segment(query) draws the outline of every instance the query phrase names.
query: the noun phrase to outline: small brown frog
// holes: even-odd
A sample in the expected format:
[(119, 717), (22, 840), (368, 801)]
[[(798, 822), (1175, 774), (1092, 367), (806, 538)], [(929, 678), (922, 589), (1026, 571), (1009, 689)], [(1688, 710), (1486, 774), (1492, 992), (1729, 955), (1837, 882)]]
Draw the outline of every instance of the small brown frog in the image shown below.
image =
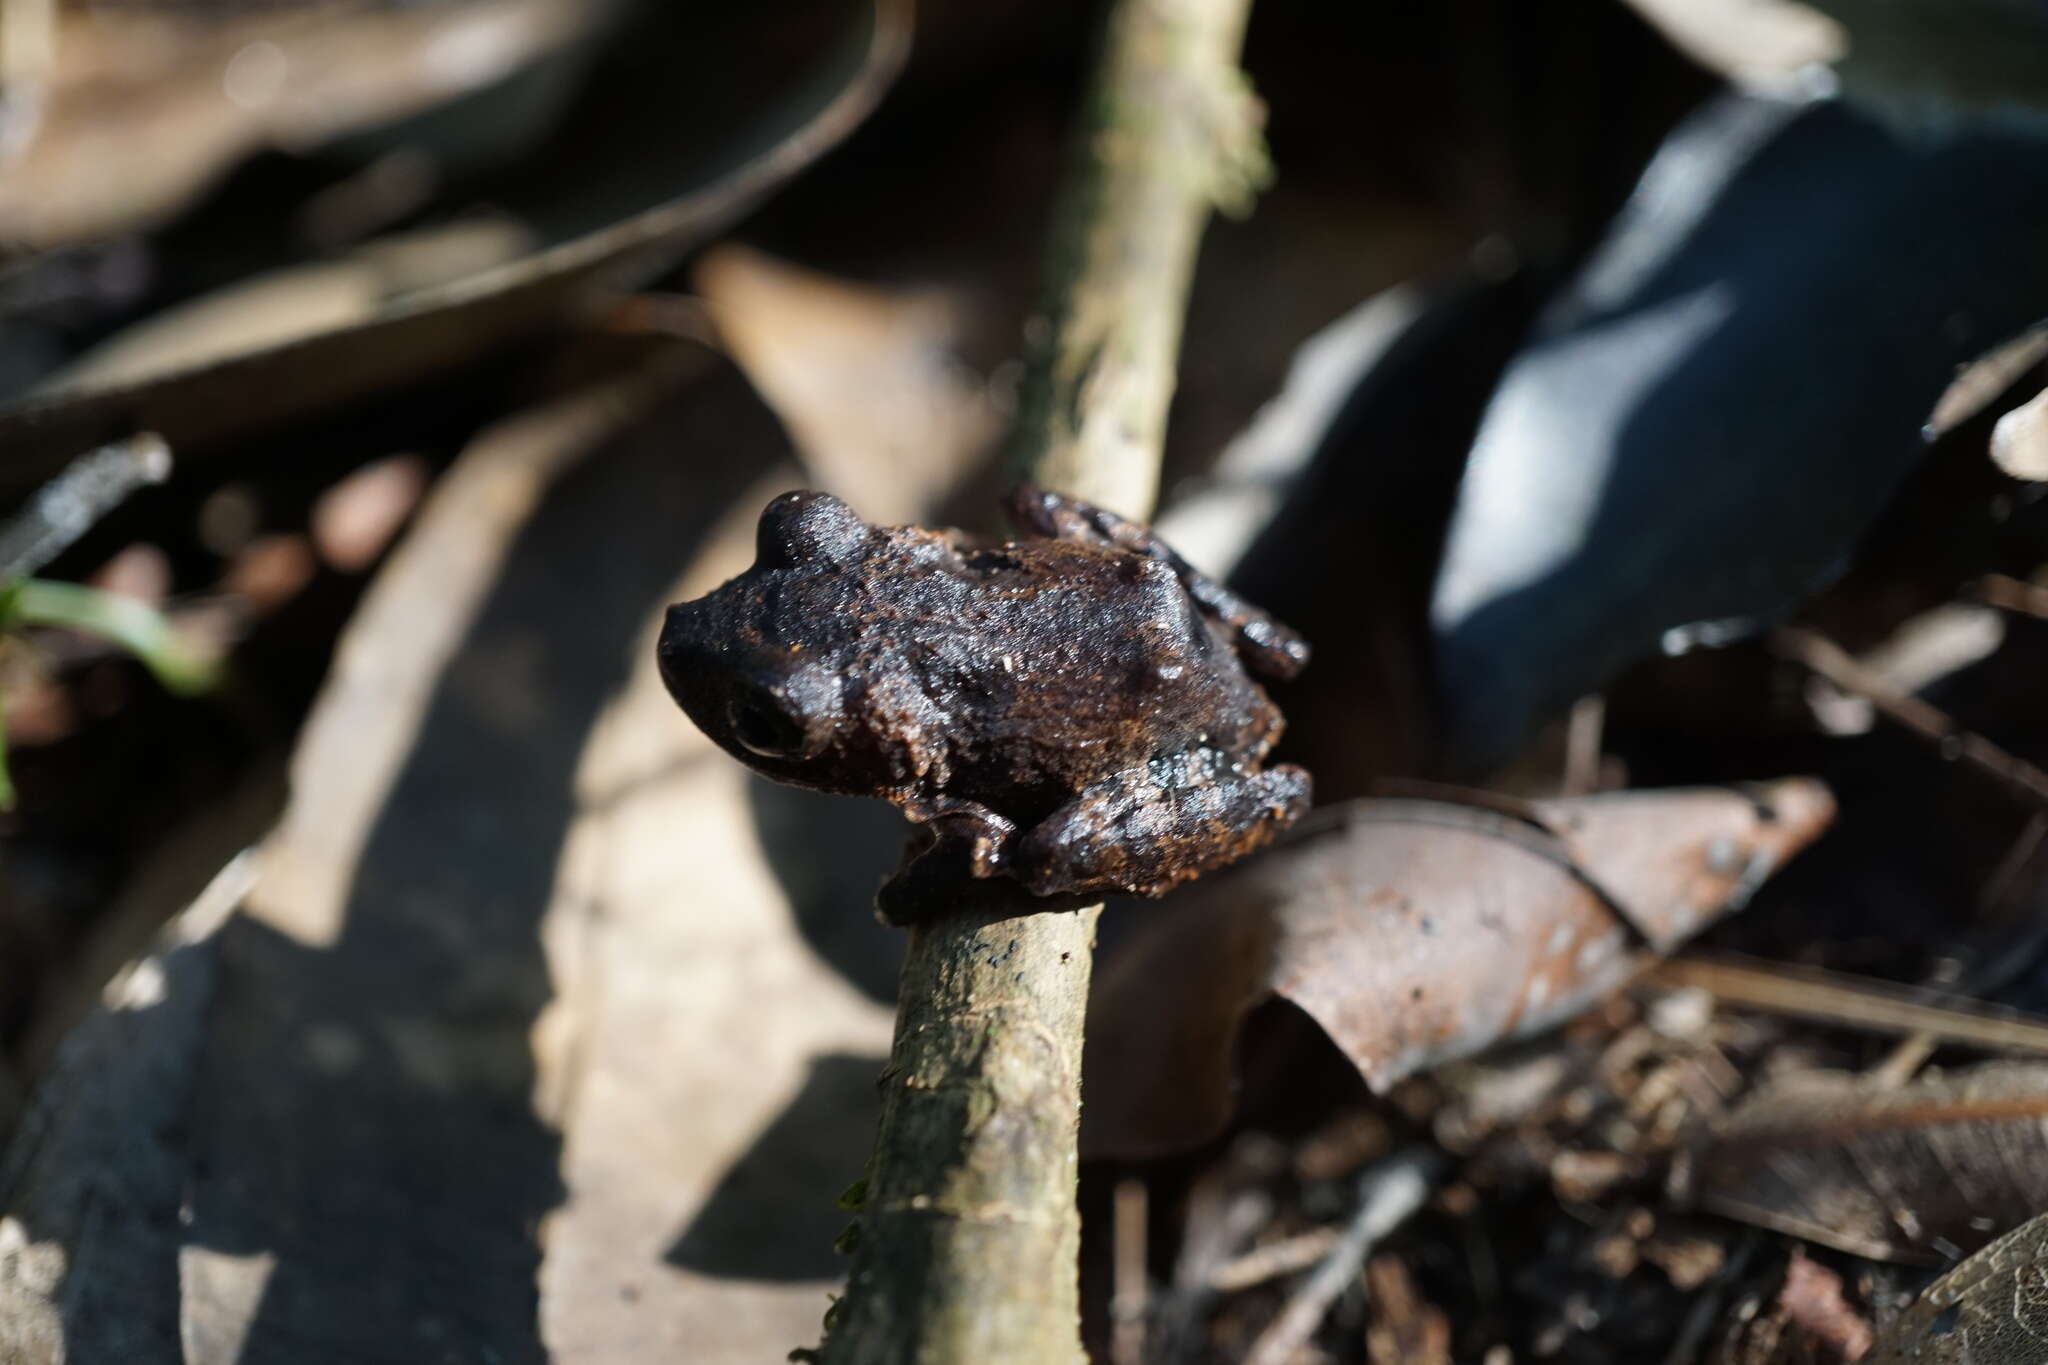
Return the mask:
[(1009, 498), (1010, 517), (1031, 538), (979, 548), (957, 533), (867, 524), (839, 498), (809, 490), (776, 497), (760, 517), (755, 565), (707, 596), (670, 607), (658, 646), (662, 678), (682, 708), (720, 747), (773, 780), (830, 792), (883, 797), (925, 828), (877, 900), (885, 919), (904, 923), (947, 904), (1071, 907), (1115, 891), (1151, 896), (1264, 845), (1308, 808), (1311, 779), (1297, 766), (1260, 767), (1285, 722), (1246, 668), (1273, 679), (1292, 678), (1308, 660), (1300, 637), (1195, 570), (1146, 528), (1069, 497), (1024, 487)]

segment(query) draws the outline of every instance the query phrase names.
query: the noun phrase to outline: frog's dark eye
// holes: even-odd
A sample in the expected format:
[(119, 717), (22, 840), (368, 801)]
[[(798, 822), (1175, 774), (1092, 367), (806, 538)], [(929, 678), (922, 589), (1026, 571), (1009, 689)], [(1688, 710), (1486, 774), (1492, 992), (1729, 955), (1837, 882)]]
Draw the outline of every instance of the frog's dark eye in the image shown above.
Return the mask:
[(808, 737), (804, 727), (786, 711), (769, 699), (757, 697), (735, 700), (728, 709), (732, 733), (737, 743), (750, 752), (763, 757), (781, 759), (808, 757)]
[(768, 567), (789, 567), (809, 562), (844, 565), (858, 559), (870, 528), (845, 502), (829, 494), (802, 490), (776, 498), (763, 512), (757, 531), (757, 558)]

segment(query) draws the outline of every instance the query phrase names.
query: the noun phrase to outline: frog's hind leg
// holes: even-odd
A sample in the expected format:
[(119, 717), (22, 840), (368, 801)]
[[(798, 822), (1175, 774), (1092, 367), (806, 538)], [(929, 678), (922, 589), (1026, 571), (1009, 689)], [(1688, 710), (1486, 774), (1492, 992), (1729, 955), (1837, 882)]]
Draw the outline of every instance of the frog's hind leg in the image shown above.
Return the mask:
[(1229, 629), (1248, 666), (1268, 677), (1284, 681), (1297, 675), (1309, 660), (1309, 646), (1296, 632), (1196, 569), (1148, 527), (1078, 499), (1022, 483), (1008, 493), (1006, 510), (1020, 530), (1046, 538), (1105, 544), (1166, 563), (1175, 572), (1188, 596), (1209, 616)]
[(1022, 835), (1012, 847), (1009, 874), (1039, 896), (1063, 893), (1130, 893), (1154, 897), (1212, 868), (1227, 864), (1266, 844), (1309, 809), (1311, 789), (1309, 775), (1299, 767), (1283, 766), (1241, 775), (1226, 770), (1212, 779), (1181, 786), (1152, 767), (1128, 770), (1091, 786)]

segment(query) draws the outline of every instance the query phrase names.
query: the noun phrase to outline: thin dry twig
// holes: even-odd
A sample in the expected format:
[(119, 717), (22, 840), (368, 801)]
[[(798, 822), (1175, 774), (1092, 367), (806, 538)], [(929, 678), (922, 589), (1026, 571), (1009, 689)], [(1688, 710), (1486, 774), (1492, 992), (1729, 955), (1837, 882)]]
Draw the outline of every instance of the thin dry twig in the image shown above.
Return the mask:
[[(2009, 898), (2048, 834), (2048, 812), (2035, 812), (1985, 885), (1979, 900), (1982, 911), (1994, 916)], [(1899, 1086), (1912, 1077), (1941, 1044), (1941, 1038), (1930, 1032), (1918, 1031), (1901, 1040), (1884, 1060), (1870, 1070), (1871, 1077), (1881, 1084)], [(2014, 951), (2010, 946), (1990, 968), (1973, 972), (1962, 993), (1981, 997), (2000, 987), (2008, 974), (2024, 969), (2015, 963), (2032, 961), (2038, 948), (2033, 951)], [(2048, 925), (2036, 932), (2048, 934)]]
[(2048, 585), (2026, 581), (2002, 574), (1989, 574), (1978, 580), (1974, 590), (1977, 597), (1984, 602), (2000, 609), (2048, 619)]
[(1967, 763), (2000, 784), (2020, 800), (2038, 806), (2048, 806), (2048, 773), (1961, 726), (1945, 713), (1920, 698), (1900, 693), (1830, 640), (1811, 631), (1787, 628), (1777, 631), (1772, 637), (1774, 649), (1840, 688), (1867, 701), (1882, 714), (1933, 744), (1944, 758)]
[(1995, 917), (2003, 917), (2008, 899), (2019, 886), (2023, 875), (2048, 837), (2048, 812), (2036, 812), (2029, 820), (1985, 885), (1980, 900), (1985, 913)]
[(1116, 1186), (1113, 1205), (1113, 1228), (1112, 1359), (1115, 1365), (1141, 1365), (1144, 1360), (1149, 1309), (1148, 1240), (1148, 1192), (1144, 1181), (1128, 1177)]
[[(1226, 1191), (1222, 1172), (1214, 1171), (1190, 1193), (1185, 1212), (1181, 1248), (1169, 1289), (1162, 1297), (1155, 1318), (1155, 1337), (1160, 1359), (1177, 1360), (1195, 1353), (1204, 1313), (1216, 1295), (1211, 1277), (1273, 1219), (1274, 1201), (1263, 1184)], [(1232, 1162), (1224, 1170), (1248, 1163)]]
[(1599, 787), (1605, 709), (1603, 696), (1594, 694), (1580, 699), (1572, 708), (1567, 735), (1565, 768), (1559, 795), (1570, 797), (1589, 794)]
[(1360, 1180), (1358, 1209), (1315, 1272), (1300, 1285), (1279, 1314), (1254, 1343), (1245, 1358), (1246, 1365), (1286, 1365), (1307, 1342), (1340, 1294), (1359, 1278), (1364, 1262), (1374, 1246), (1424, 1205), (1443, 1159), (1429, 1149), (1411, 1149), (1371, 1168)]
[(1321, 1261), (1338, 1241), (1339, 1233), (1335, 1228), (1323, 1227), (1259, 1246), (1217, 1267), (1208, 1279), (1208, 1287), (1218, 1293), (1235, 1293), (1305, 1270)]
[[(1079, 1362), (1077, 1148), (1082, 1040), (1097, 908), (1008, 918), (961, 909), (914, 927), (899, 988), (896, 1038), (882, 1084), (883, 1108), (846, 1298), (836, 1307), (821, 1354), (827, 1365), (970, 1361)], [(1151, 511), (1195, 250), (1212, 206), (1246, 185), (1245, 163), (1262, 160), (1259, 110), (1237, 65), (1250, 0), (1121, 0), (1113, 7), (1047, 264), (1047, 305), (1031, 331), (1033, 349), (1011, 458), (1034, 481), (1141, 519)]]
[(1965, 1044), (2000, 1051), (2048, 1055), (2048, 1021), (1968, 998), (1814, 969), (1690, 953), (1660, 963), (1645, 973), (1645, 981), (1667, 988), (1696, 987), (1726, 1003), (1841, 1027), (1908, 1035), (1924, 1033), (1941, 1042)]

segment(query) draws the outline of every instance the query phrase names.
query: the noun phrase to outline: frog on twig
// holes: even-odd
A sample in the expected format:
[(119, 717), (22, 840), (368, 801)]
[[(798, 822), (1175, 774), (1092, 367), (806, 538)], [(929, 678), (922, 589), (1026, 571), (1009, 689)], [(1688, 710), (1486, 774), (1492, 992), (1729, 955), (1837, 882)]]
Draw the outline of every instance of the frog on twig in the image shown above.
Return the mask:
[(1261, 767), (1284, 722), (1251, 673), (1287, 680), (1307, 663), (1307, 645), (1290, 630), (1195, 570), (1146, 528), (1072, 498), (1024, 486), (1010, 495), (1009, 512), (1027, 538), (983, 547), (954, 532), (868, 524), (836, 496), (807, 490), (778, 496), (760, 516), (755, 565), (707, 596), (670, 607), (658, 645), (662, 678), (681, 707), (719, 745), (761, 775), (805, 788), (888, 799), (924, 829), (877, 900), (885, 919), (906, 923), (947, 905), (1008, 903), (1018, 910), (1076, 906), (1115, 892), (1153, 896), (1265, 844), (1308, 809), (1311, 780), (1300, 767)]

